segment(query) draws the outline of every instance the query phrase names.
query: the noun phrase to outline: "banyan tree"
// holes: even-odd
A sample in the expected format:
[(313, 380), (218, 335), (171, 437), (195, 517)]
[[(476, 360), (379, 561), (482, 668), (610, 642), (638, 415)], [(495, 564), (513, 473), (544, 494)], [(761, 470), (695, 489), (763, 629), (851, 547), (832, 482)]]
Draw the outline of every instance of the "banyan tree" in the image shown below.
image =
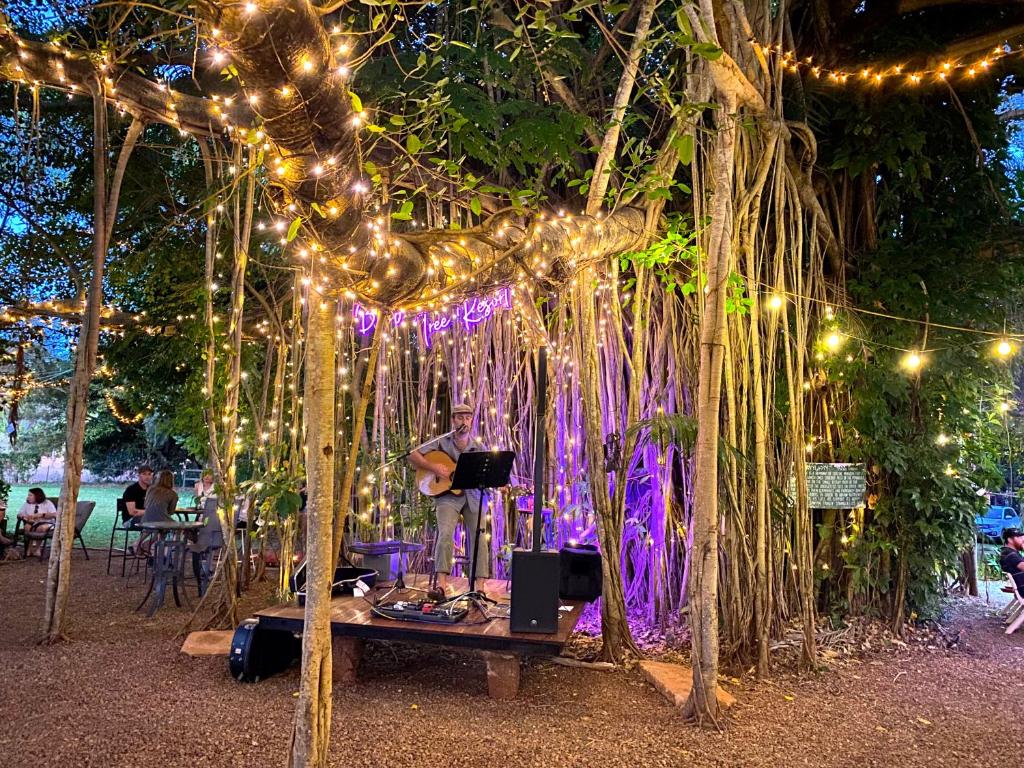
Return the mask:
[[(306, 629), (290, 765), (325, 765), (331, 716), (330, 574), (348, 539), (392, 524), (410, 479), (403, 470), (377, 471), (389, 456), (437, 433), (450, 404), (472, 401), (487, 442), (517, 449), (514, 483), (529, 486), (536, 430), (547, 433), (546, 494), (554, 542), (597, 542), (604, 554), (603, 655), (614, 662), (637, 651), (630, 627), (689, 628), (695, 682), (687, 713), (700, 722), (717, 722), (718, 657), (743, 660), (768, 674), (771, 643), (791, 622), (800, 625), (804, 663), (816, 662), (815, 536), (805, 477), (809, 435), (817, 430), (832, 453), (842, 445), (828, 413), (849, 396), (815, 362), (815, 338), (845, 298), (846, 275), (858, 250), (876, 248), (874, 174), (820, 168), (816, 133), (806, 121), (816, 94), (858, 78), (880, 89), (913, 79), (939, 88), (1011, 64), (1005, 43), (1024, 32), (1024, 14), (1000, 0), (903, 0), (899, 2), (741, 2), (417, 3), (250, 0), (154, 6), (114, 2), (94, 10), (93, 31), (45, 41), (0, 22), (0, 75), (15, 86), (17, 111), (53, 91), (92, 101), (94, 136), (93, 267), (87, 288), (70, 397), (60, 528), (50, 563), (46, 632), (51, 641), (63, 635), (73, 529), (69, 514), (77, 499), (89, 382), (94, 376), (105, 263), (118, 225), (118, 194), (134, 148), (151, 130), (192, 149), (207, 192), (191, 212), (202, 227), (205, 284), (203, 392), (211, 458), (232, 499), (240, 451), (254, 452), (267, 478), (304, 472), (308, 489)], [(904, 23), (935, 20), (931, 44), (861, 72), (845, 68), (866, 35)], [(499, 573), (519, 522), (516, 494), (506, 494), (489, 509), (491, 556)], [(885, 608), (898, 621), (903, 611), (907, 555), (899, 551), (879, 573), (893, 586)], [(542, 422), (533, 417), (535, 362), (541, 346), (550, 352), (552, 393)], [(237, 622), (234, 563), (225, 563), (221, 588), (210, 593), (217, 622)], [(246, 345), (253, 326), (260, 331), (258, 375), (246, 378)], [(272, 278), (252, 270), (271, 251), (279, 266)], [(214, 286), (226, 262), (229, 300)]]

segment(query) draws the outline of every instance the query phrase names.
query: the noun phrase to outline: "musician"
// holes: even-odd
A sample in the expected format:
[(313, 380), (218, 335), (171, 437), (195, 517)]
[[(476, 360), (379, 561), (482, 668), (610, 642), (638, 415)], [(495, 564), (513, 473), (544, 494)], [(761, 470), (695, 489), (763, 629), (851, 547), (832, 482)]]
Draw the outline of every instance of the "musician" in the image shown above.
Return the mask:
[[(446, 590), (451, 571), (454, 551), (454, 533), (460, 514), (464, 522), (466, 554), (472, 564), (473, 550), (472, 539), (473, 531), (477, 530), (477, 520), (481, 507), (481, 493), (477, 490), (464, 490), (461, 495), (446, 492), (434, 498), (438, 532), (434, 550), (434, 563), (439, 589)], [(455, 464), (462, 453), (479, 450), (473, 443), (474, 408), (467, 404), (458, 404), (452, 410), (452, 426), (454, 434), (446, 436), (411, 453), (409, 459), (415, 467), (432, 473), (443, 479), (450, 479), (451, 471), (445, 466), (429, 461), (424, 454), (437, 450), (446, 454)], [(484, 526), (481, 521), (479, 528), (480, 543), (476, 576), (487, 579), (489, 572), (489, 561)]]

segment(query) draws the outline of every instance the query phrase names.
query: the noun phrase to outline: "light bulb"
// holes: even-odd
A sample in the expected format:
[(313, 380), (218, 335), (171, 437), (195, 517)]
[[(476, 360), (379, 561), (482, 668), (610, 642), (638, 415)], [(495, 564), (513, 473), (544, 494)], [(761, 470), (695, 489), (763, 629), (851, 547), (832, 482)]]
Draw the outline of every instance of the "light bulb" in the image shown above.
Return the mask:
[(903, 367), (910, 371), (917, 371), (920, 367), (923, 361), (921, 355), (915, 351), (911, 351), (906, 354), (903, 359), (902, 362)]

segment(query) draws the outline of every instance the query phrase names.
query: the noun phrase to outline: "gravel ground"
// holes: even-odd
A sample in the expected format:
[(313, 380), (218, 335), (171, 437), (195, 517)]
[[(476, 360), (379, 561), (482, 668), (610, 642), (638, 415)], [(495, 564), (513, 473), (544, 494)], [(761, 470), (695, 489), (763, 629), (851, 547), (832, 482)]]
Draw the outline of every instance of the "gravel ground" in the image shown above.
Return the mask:
[[(488, 699), (483, 663), (475, 657), (426, 646), (369, 644), (357, 685), (335, 690), (332, 759), (337, 766), (602, 766), (945, 766), (995, 765), (1019, 762), (1019, 729), (1024, 711), (1024, 633), (1007, 638), (982, 602), (960, 602), (950, 622), (962, 632), (958, 651), (896, 648), (834, 663), (832, 669), (810, 676), (779, 675), (772, 683), (729, 685), (739, 701), (723, 734), (693, 729), (634, 672), (577, 670), (533, 660), (525, 670), (519, 699), (505, 704)], [(149, 621), (132, 611), (143, 591), (138, 578), (126, 588), (121, 578), (104, 575), (100, 557), (87, 562), (76, 552), (69, 642), (52, 648), (35, 645), (45, 564), (30, 561), (0, 565), (0, 766), (257, 766), (283, 763), (299, 674), (294, 670), (256, 685), (240, 685), (230, 678), (224, 658), (194, 659), (180, 655), (178, 633), (186, 613), (171, 606)], [(268, 600), (264, 589), (248, 601), (247, 611)]]

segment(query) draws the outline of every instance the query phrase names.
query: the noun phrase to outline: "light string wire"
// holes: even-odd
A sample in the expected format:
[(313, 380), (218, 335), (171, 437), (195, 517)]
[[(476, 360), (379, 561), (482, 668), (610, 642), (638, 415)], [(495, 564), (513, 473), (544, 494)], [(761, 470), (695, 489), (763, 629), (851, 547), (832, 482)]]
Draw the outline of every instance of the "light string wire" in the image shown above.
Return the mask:
[(996, 46), (981, 58), (971, 62), (960, 59), (948, 60), (933, 68), (909, 69), (904, 64), (886, 65), (877, 64), (838, 69), (815, 64), (813, 56), (801, 57), (793, 50), (777, 45), (763, 43), (751, 37), (748, 41), (761, 61), (766, 64), (766, 56), (771, 56), (778, 61), (783, 70), (796, 74), (802, 72), (827, 84), (844, 85), (852, 78), (857, 82), (880, 85), (886, 82), (902, 81), (902, 85), (912, 87), (920, 85), (927, 80), (933, 83), (948, 82), (955, 74), (962, 74), (962, 79), (969, 80), (978, 75), (990, 72), (994, 65), (1003, 60), (1024, 53), (1024, 45), (1011, 46), (1007, 44)]
[(770, 297), (775, 296), (805, 300), (823, 305), (828, 309), (846, 311), (901, 322), (910, 323), (931, 328), (986, 336), (991, 340), (1005, 339), (1024, 340), (1024, 333), (1010, 330), (995, 331), (973, 328), (902, 316), (853, 306), (839, 305), (822, 298), (797, 293), (793, 291), (779, 289), (766, 282), (756, 280), (756, 284), (762, 288), (760, 292), (763, 296)]

